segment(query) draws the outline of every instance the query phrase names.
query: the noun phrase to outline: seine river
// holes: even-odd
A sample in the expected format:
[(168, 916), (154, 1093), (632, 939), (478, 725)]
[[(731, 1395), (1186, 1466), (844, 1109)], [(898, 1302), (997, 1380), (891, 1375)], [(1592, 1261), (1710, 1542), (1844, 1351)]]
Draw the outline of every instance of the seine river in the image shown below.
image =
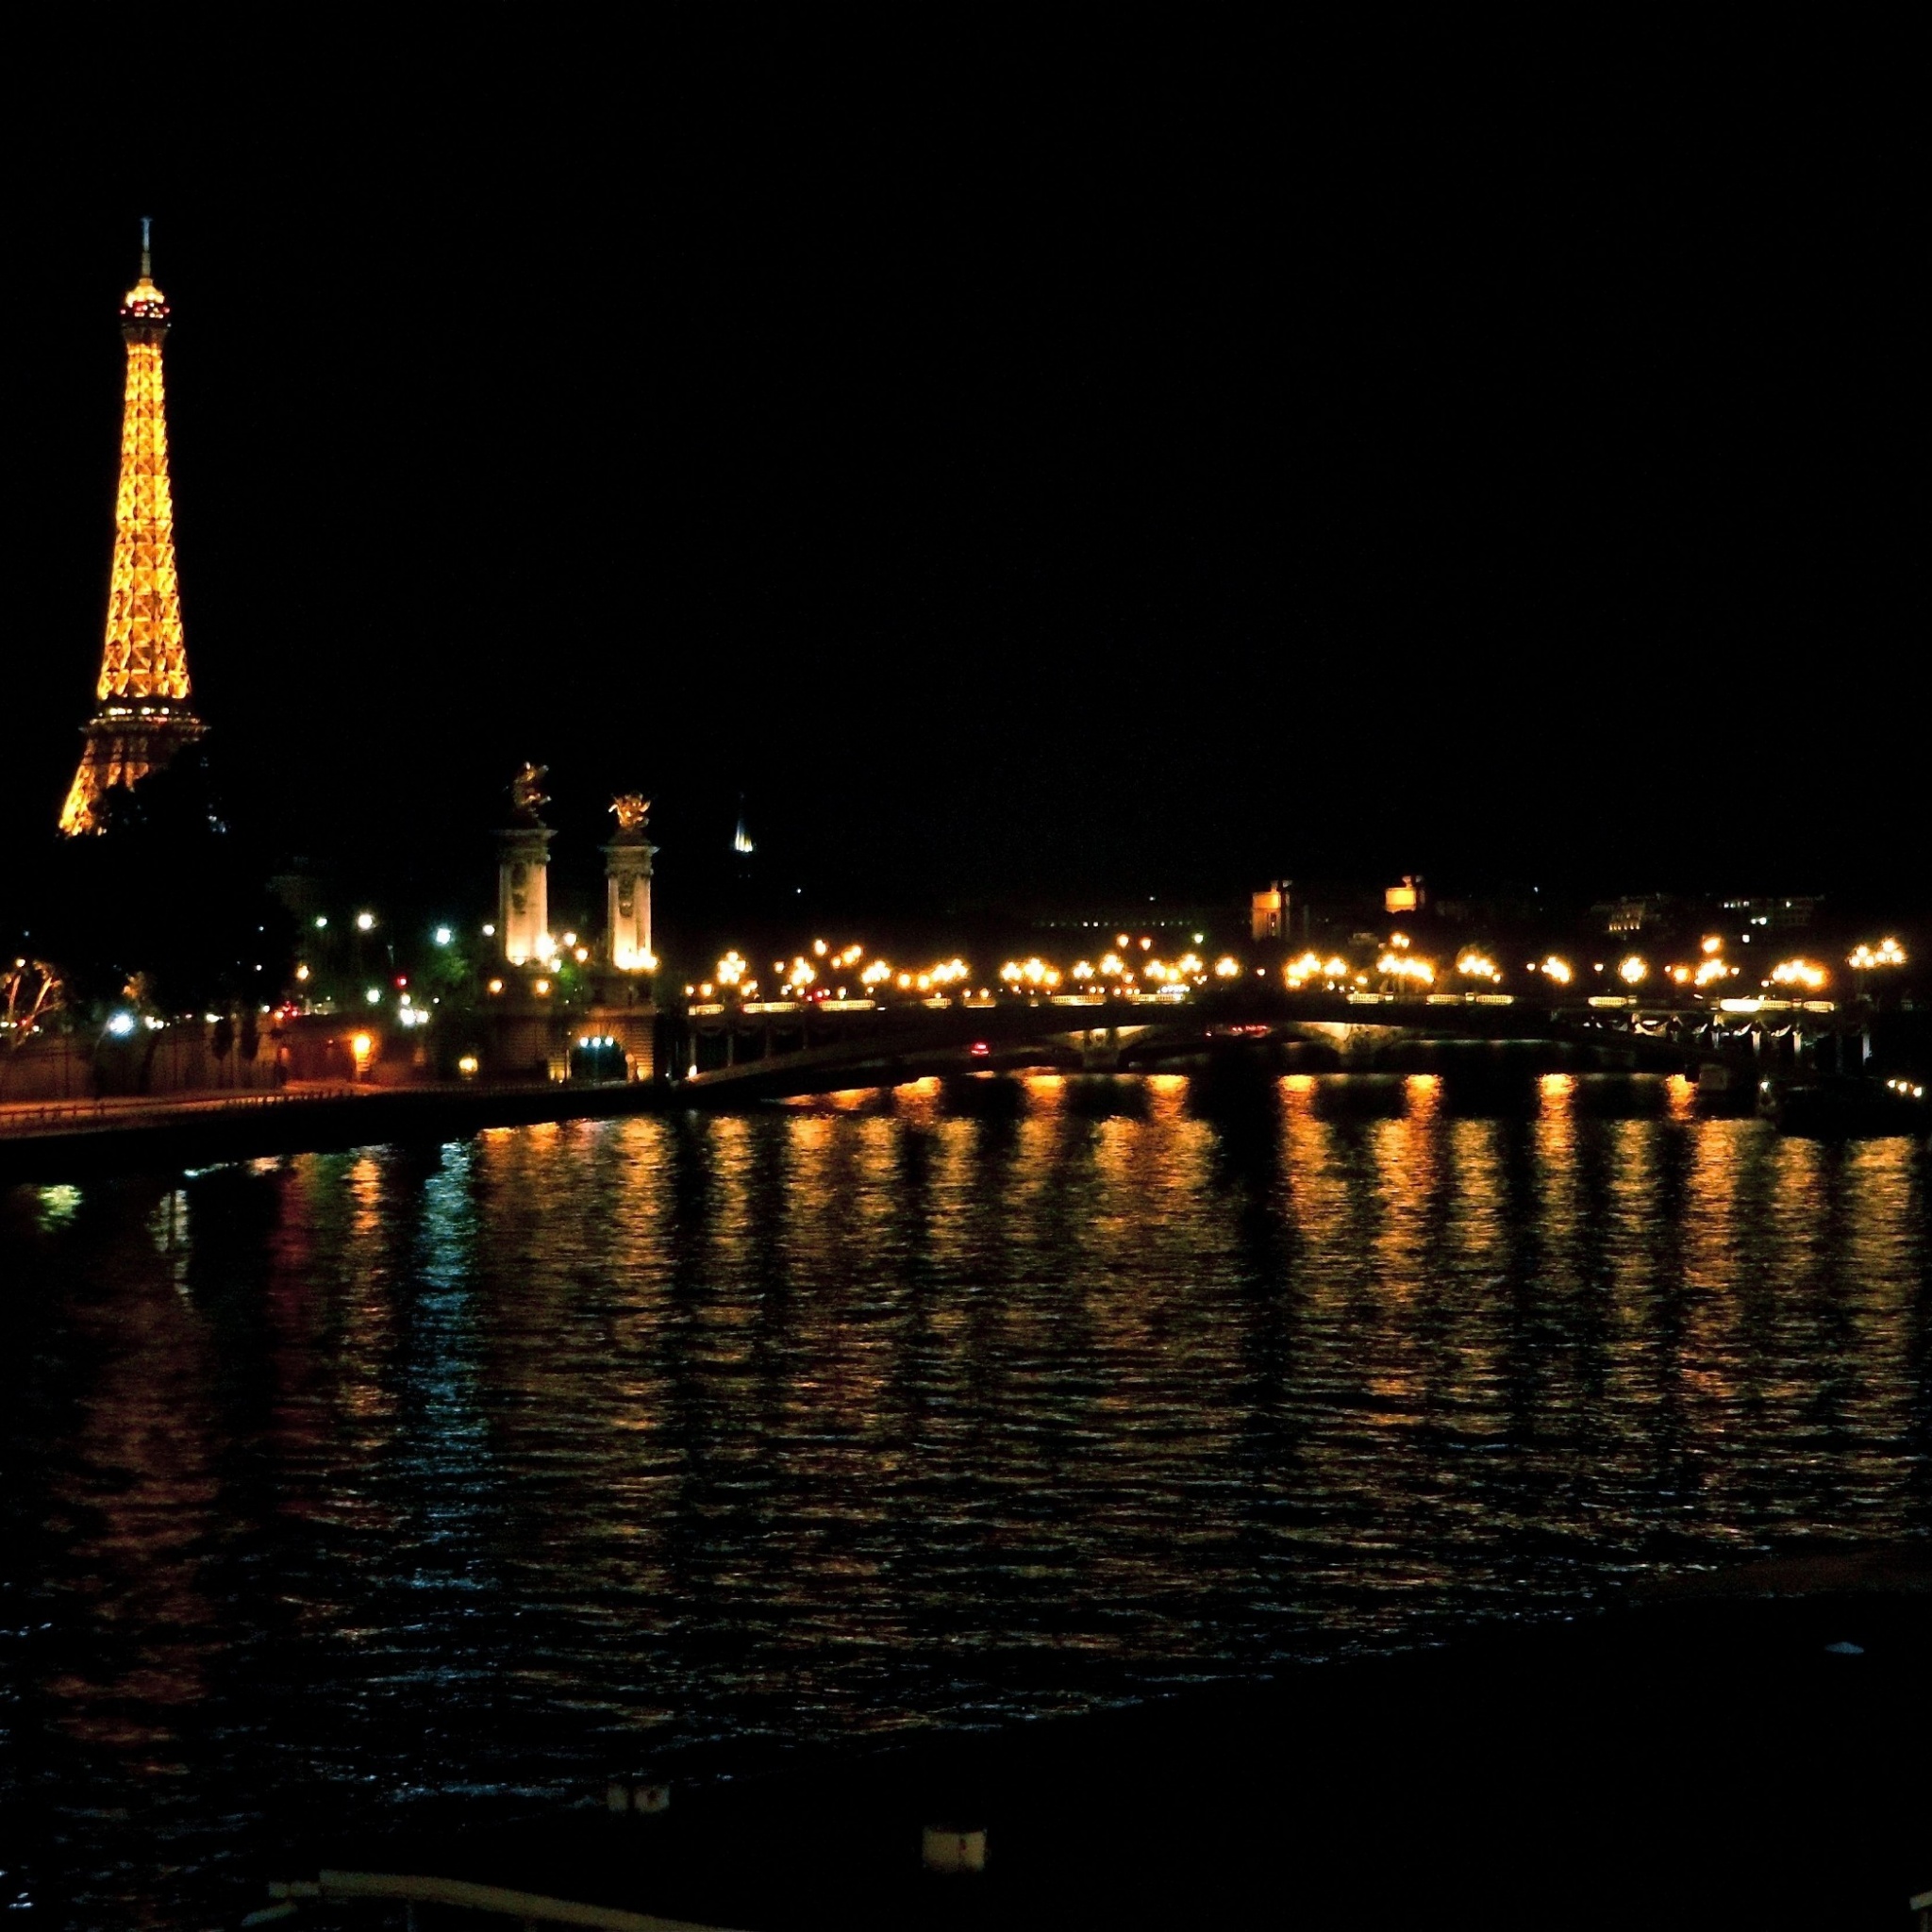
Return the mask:
[(1683, 1081), (1553, 1075), (1478, 1101), (1432, 1077), (1293, 1077), (1217, 1095), (1182, 1076), (929, 1085), (731, 1116), (655, 1116), (497, 1130), (439, 1147), (379, 1147), (165, 1176), (1, 1191), (0, 1784), (9, 1818), (4, 1892), (29, 1924), (228, 1924), (258, 1902), (264, 1850), (320, 1820), (405, 1819), (427, 1793), (579, 1794), (617, 1768), (745, 1761), (776, 1746), (1064, 1711), (1305, 1658), (1432, 1641), (1473, 1621), (1571, 1612), (1645, 1575), (1737, 1560), (1786, 1537), (1925, 1535), (1932, 1267), (1924, 1151), (1904, 1139), (1831, 1145), (1780, 1137), (1755, 1119), (1699, 1119)]

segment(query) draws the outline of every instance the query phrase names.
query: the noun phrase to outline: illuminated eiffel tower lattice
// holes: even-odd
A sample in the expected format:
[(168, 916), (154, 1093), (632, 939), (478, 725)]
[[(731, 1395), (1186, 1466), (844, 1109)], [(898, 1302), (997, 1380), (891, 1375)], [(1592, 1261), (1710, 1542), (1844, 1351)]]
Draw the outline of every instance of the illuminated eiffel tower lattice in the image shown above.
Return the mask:
[(116, 530), (105, 640), (93, 717), (85, 728), (85, 747), (58, 822), (63, 834), (75, 835), (102, 830), (104, 795), (159, 769), (205, 730), (189, 705), (190, 687), (180, 614), (166, 433), (162, 354), (169, 325), (169, 304), (152, 279), (148, 223), (143, 220), (141, 275), (120, 309), (126, 365)]

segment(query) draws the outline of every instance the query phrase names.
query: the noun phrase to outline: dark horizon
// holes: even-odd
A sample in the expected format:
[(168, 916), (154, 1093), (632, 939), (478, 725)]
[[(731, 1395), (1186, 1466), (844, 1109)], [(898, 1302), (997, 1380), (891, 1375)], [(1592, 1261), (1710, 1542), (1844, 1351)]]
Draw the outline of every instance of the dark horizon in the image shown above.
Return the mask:
[(231, 818), (280, 852), (436, 876), (480, 852), (518, 761), (547, 762), (563, 837), (588, 847), (612, 791), (645, 790), (670, 890), (722, 880), (741, 793), (765, 864), (826, 899), (904, 908), (1243, 892), (1276, 874), (1514, 878), (1591, 891), (1740, 888), (1868, 895), (1897, 884), (1924, 812), (1905, 658), (1916, 495), (1907, 482), (1905, 183), (1883, 115), (1784, 117), (1781, 92), (1525, 106), (1347, 72), (1322, 110), (1269, 95), (1264, 44), (1163, 67), (1156, 43), (1116, 43), (1097, 70), (1045, 47), (1024, 82), (999, 77), (990, 48), (892, 93), (843, 70), (832, 40), (658, 48), (663, 70), (635, 102), (579, 64), (525, 69), (513, 16), (484, 14), (461, 50), (401, 44), (380, 82), (356, 77), (351, 41), (316, 57), (357, 104), (353, 140), (319, 108), (244, 85), (156, 152), (35, 201), (11, 236), (4, 312), (32, 540), (15, 557), (14, 776), (0, 821), (12, 850), (48, 839), (92, 697), (111, 530), (122, 354), (113, 314), (151, 212), (157, 277), (174, 304), (169, 404), (189, 663)]

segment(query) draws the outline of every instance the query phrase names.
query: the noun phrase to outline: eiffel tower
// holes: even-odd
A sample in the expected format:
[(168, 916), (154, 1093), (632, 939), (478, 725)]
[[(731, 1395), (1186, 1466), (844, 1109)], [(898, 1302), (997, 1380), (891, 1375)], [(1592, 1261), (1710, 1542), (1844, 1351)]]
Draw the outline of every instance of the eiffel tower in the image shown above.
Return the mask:
[(180, 618), (165, 420), (162, 351), (169, 325), (169, 304), (152, 279), (148, 221), (143, 218), (141, 276), (119, 309), (126, 363), (116, 532), (103, 656), (96, 690), (97, 708), (85, 729), (85, 747), (58, 822), (63, 834), (77, 835), (103, 830), (103, 796), (160, 768), (206, 730), (189, 705), (190, 686)]

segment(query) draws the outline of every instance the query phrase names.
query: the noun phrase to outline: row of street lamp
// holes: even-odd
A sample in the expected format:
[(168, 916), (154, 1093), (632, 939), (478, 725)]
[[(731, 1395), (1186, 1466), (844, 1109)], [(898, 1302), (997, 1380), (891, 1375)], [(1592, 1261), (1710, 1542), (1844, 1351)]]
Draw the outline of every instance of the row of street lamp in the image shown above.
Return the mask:
[[(958, 956), (922, 968), (901, 968), (855, 942), (837, 948), (822, 938), (789, 959), (774, 959), (770, 983), (756, 977), (744, 956), (733, 948), (718, 959), (710, 979), (685, 985), (685, 995), (698, 1001), (774, 999), (816, 1004), (847, 998), (937, 997), (958, 991), (979, 999), (1126, 992), (1168, 998), (1268, 973), (1227, 953), (1211, 963), (1191, 950), (1172, 960), (1152, 956), (1152, 938), (1120, 935), (1114, 950), (1064, 967), (1038, 957), (1005, 961), (988, 982), (974, 987), (973, 970)], [(1291, 991), (1425, 992), (1449, 976), (1440, 962), (1417, 951), (1408, 934), (1395, 931), (1371, 964), (1338, 954), (1305, 953), (1280, 967), (1281, 981)], [(1743, 974), (1743, 966), (1727, 958), (1720, 935), (1702, 939), (1697, 959), (1655, 965), (1639, 953), (1590, 964), (1592, 974), (1611, 974), (1630, 994), (1657, 979), (1667, 987), (1714, 997)], [(1757, 985), (1796, 994), (1821, 993), (1830, 982), (1831, 971), (1816, 959), (1795, 957), (1777, 961)], [(1505, 984), (1506, 973), (1490, 951), (1469, 946), (1457, 955), (1452, 973), (1469, 988), (1496, 991)], [(1845, 961), (1857, 974), (1905, 966), (1908, 956), (1894, 937), (1857, 945)], [(1554, 990), (1576, 984), (1583, 969), (1558, 954), (1525, 961), (1523, 970)]]

